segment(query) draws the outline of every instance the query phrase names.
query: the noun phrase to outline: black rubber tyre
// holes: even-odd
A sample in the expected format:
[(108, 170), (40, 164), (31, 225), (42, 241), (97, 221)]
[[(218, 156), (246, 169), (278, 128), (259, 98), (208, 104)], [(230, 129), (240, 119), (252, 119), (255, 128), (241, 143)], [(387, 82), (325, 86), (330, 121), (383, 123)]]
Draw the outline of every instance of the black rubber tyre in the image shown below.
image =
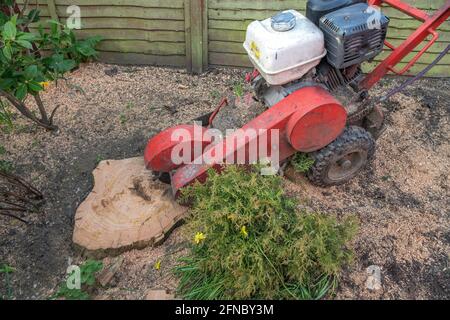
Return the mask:
[(161, 182), (165, 184), (171, 184), (171, 178), (170, 173), (165, 172), (161, 172), (153, 171), (153, 175), (155, 180), (159, 180)]
[(351, 126), (346, 128), (344, 132), (333, 142), (321, 150), (310, 155), (315, 159), (315, 163), (308, 173), (308, 177), (312, 183), (318, 186), (325, 187), (344, 184), (356, 176), (367, 164), (374, 156), (375, 152), (375, 142), (370, 133), (362, 128), (355, 126)]

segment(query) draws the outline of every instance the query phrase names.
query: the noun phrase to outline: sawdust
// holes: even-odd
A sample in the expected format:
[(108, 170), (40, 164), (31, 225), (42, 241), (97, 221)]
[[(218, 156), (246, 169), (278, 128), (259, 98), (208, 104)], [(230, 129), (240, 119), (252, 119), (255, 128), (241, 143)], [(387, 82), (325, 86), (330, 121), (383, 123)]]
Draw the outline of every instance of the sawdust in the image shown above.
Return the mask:
[[(200, 76), (187, 75), (183, 70), (166, 68), (113, 66), (95, 63), (84, 66), (69, 76), (69, 83), (62, 81), (48, 89), (43, 98), (49, 108), (62, 105), (55, 119), (61, 130), (55, 133), (47, 132), (17, 117), (15, 132), (0, 136), (0, 143), (7, 151), (0, 158), (14, 163), (16, 173), (31, 181), (45, 193), (47, 201), (41, 212), (27, 214), (31, 224), (27, 226), (0, 216), (0, 263), (7, 263), (18, 270), (12, 275), (13, 295), (17, 298), (45, 299), (53, 293), (64, 276), (68, 263), (78, 263), (83, 260), (72, 247), (73, 218), (77, 207), (92, 190), (93, 182), (91, 173), (101, 159), (119, 159), (142, 156), (146, 140), (166, 127), (186, 123), (215, 109), (224, 91), (243, 79), (244, 70), (219, 69)], [(387, 112), (388, 128), (378, 143), (377, 157), (372, 166), (349, 184), (328, 189), (316, 188), (301, 178), (296, 184), (286, 181), (286, 190), (300, 200), (304, 208), (342, 216), (355, 213), (360, 219), (361, 229), (353, 244), (356, 262), (342, 273), (337, 299), (417, 298), (450, 299), (450, 218), (449, 170), (450, 166), (450, 79), (424, 79), (383, 105)], [(150, 289), (174, 290), (177, 284), (172, 269), (186, 248), (177, 229), (161, 247), (130, 251), (121, 255), (124, 261), (106, 288), (98, 289), (97, 299), (144, 299)], [(379, 290), (369, 290), (366, 284), (368, 277), (367, 268), (374, 265), (381, 269), (381, 286)], [(379, 95), (400, 84), (404, 79), (385, 79), (371, 94)], [(159, 271), (154, 266), (158, 260), (162, 262)]]
[[(303, 178), (296, 176), (296, 185), (288, 181), (287, 189), (299, 198), (304, 199), (304, 208), (340, 215), (354, 214), (359, 217), (361, 224), (360, 232), (353, 244), (356, 252), (355, 264), (344, 273), (337, 296), (340, 299), (433, 299), (450, 297), (450, 274), (448, 269), (450, 252), (449, 232), (450, 228), (449, 178), (450, 168), (450, 130), (449, 81), (422, 80), (405, 93), (393, 97), (391, 101), (382, 106), (386, 109), (388, 126), (386, 131), (377, 143), (377, 152), (375, 162), (358, 177), (347, 185), (325, 189), (314, 187)], [(381, 288), (377, 290), (369, 290), (366, 284), (369, 274), (366, 269), (371, 266), (378, 266), (381, 271)], [(398, 84), (400, 80), (384, 80), (382, 84), (388, 84), (390, 88)], [(381, 94), (384, 90), (378, 88), (371, 94)]]
[[(121, 268), (114, 276), (111, 282), (104, 288), (97, 292), (96, 299), (105, 300), (132, 300), (136, 299), (140, 300), (145, 299), (149, 289), (156, 290), (166, 290), (170, 293), (174, 293), (177, 286), (177, 280), (173, 273), (173, 268), (177, 263), (178, 259), (187, 254), (186, 244), (183, 241), (180, 229), (176, 229), (162, 246), (140, 250), (133, 250), (125, 253), (120, 256), (123, 261)], [(154, 267), (159, 261), (159, 268)]]

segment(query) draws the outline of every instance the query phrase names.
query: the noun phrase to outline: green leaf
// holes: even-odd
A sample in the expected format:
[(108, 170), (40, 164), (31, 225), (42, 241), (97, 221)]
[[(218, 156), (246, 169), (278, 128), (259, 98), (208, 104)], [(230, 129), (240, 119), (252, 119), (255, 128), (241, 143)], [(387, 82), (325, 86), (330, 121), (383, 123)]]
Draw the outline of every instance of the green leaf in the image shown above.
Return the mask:
[(36, 65), (33, 65), (26, 67), (24, 71), (24, 77), (28, 80), (32, 80), (36, 77), (38, 73), (38, 69)]
[(96, 279), (95, 274), (103, 268), (103, 263), (99, 261), (91, 260), (87, 260), (81, 267), (81, 283), (84, 284), (89, 285), (91, 286), (95, 284)]
[(12, 16), (11, 16), (10, 20), (13, 24), (15, 27), (17, 24), (18, 15), (17, 14)]
[(60, 54), (56, 54), (49, 58), (51, 59), (45, 61), (49, 61), (49, 68), (54, 70), (59, 73), (64, 73), (71, 70), (76, 67), (76, 62), (73, 60), (64, 58), (64, 55)]
[(31, 81), (32, 82), (28, 82), (28, 87), (29, 91), (31, 91), (38, 92), (43, 90), (44, 89), (42, 85), (41, 84), (37, 82)]
[(50, 25), (51, 35), (56, 37), (57, 35), (58, 37), (61, 29), (62, 24), (55, 20), (47, 20), (47, 23)]
[(17, 35), (16, 39), (19, 40), (33, 41), (36, 40), (36, 36), (34, 34), (27, 32), (21, 32)]
[(9, 6), (13, 6), (14, 2), (14, 0), (0, 0), (0, 2), (2, 5)]
[(14, 25), (12, 21), (8, 21), (3, 27), (3, 31), (2, 33), (5, 40), (14, 40), (16, 36), (17, 32), (16, 26)]
[(21, 46), (28, 49), (32, 49), (33, 48), (31, 43), (29, 41), (25, 40), (16, 40), (15, 42)]
[(31, 23), (35, 23), (39, 21), (40, 19), (40, 10), (36, 9), (32, 9), (28, 14), (28, 19), (29, 19)]
[(4, 23), (6, 23), (9, 19), (9, 18), (4, 12), (0, 11), (0, 25), (4, 25)]
[(8, 43), (3, 47), (2, 52), (4, 56), (7, 60), (11, 60), (12, 58), (12, 49), (10, 44)]
[(9, 89), (14, 83), (14, 80), (10, 78), (0, 78), (0, 89), (5, 90)]
[(26, 97), (28, 93), (28, 89), (26, 84), (25, 83), (21, 83), (18, 87), (18, 88), (15, 93), (15, 97), (20, 100), (22, 101)]
[(83, 44), (85, 45), (79, 45), (81, 46), (77, 47), (77, 51), (82, 55), (86, 57), (91, 57), (96, 55), (97, 53), (95, 49), (91, 47), (87, 44)]
[(3, 264), (0, 268), (0, 273), (11, 273), (15, 272), (15, 269), (13, 267)]

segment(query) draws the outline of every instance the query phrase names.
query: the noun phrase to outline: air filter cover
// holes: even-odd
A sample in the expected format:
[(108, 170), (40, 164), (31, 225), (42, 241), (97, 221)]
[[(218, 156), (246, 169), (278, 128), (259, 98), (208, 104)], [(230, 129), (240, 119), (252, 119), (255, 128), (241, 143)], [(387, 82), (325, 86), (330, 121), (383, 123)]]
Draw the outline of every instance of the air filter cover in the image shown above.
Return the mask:
[(319, 25), (325, 36), (325, 44), (328, 52), (327, 59), (329, 63), (335, 67), (340, 69), (372, 59), (380, 53), (383, 48), (389, 22), (389, 18), (376, 8), (365, 4), (361, 3), (337, 10), (322, 17)]

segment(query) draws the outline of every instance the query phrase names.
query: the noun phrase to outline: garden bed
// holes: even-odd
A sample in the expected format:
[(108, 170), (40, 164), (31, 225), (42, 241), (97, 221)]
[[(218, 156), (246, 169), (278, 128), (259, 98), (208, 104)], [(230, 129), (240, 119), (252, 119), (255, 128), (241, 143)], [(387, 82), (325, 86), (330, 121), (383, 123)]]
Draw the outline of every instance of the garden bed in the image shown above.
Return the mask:
[[(142, 155), (147, 139), (167, 127), (188, 122), (214, 109), (224, 91), (243, 79), (244, 70), (217, 69), (199, 76), (188, 75), (184, 70), (151, 67), (115, 66), (96, 63), (85, 65), (68, 76), (68, 83), (61, 79), (56, 87), (53, 83), (43, 95), (44, 103), (50, 107), (61, 106), (54, 120), (60, 129), (56, 132), (48, 132), (17, 117), (13, 131), (1, 135), (0, 144), (6, 151), (0, 158), (14, 163), (14, 172), (29, 180), (43, 192), (47, 200), (40, 213), (28, 213), (29, 226), (5, 217), (0, 217), (0, 264), (5, 263), (17, 269), (12, 275), (11, 287), (14, 298), (47, 298), (54, 292), (64, 277), (68, 264), (82, 261), (71, 241), (75, 210), (91, 190), (93, 184), (92, 171), (101, 159), (120, 159)], [(361, 228), (352, 245), (356, 253), (355, 264), (343, 271), (337, 299), (450, 298), (450, 223), (449, 219), (450, 205), (450, 79), (423, 79), (382, 106), (387, 110), (388, 128), (378, 143), (377, 157), (373, 165), (348, 185), (326, 189), (316, 188), (303, 179), (293, 183), (286, 179), (285, 186), (288, 193), (301, 200), (305, 208), (343, 216), (354, 214), (360, 219)], [(178, 257), (183, 254), (184, 245), (177, 229), (161, 247), (128, 252), (122, 255), (123, 262), (107, 288), (98, 290), (96, 297), (106, 299), (143, 299), (151, 288), (175, 289), (176, 281), (171, 271)], [(382, 287), (378, 290), (367, 290), (367, 267), (373, 265), (381, 267)], [(381, 82), (371, 94), (381, 94), (400, 84), (405, 79), (389, 78)], [(162, 262), (159, 271), (154, 267), (157, 260)]]

